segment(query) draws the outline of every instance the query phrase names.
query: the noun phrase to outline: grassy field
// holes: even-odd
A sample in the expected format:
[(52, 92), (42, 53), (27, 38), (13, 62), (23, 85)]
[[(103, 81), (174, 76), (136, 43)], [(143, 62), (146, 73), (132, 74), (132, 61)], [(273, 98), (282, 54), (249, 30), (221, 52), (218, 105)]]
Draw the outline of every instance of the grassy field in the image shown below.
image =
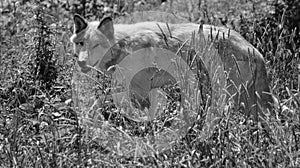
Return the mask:
[[(103, 7), (99, 5), (101, 1), (84, 0), (54, 1), (46, 0), (42, 2), (5, 0), (0, 2), (0, 144), (0, 167), (292, 167), (300, 167), (300, 14), (300, 2), (284, 0), (213, 0), (178, 0), (160, 3), (151, 0), (103, 1)], [(238, 32), (261, 52), (264, 56), (271, 85), (272, 92), (278, 101), (271, 114), (277, 114), (264, 119), (269, 129), (265, 129), (261, 124), (243, 114), (241, 109), (233, 107), (229, 102), (218, 106), (221, 117), (214, 121), (215, 125), (214, 129), (206, 129), (205, 119), (209, 108), (202, 104), (200, 109), (187, 109), (198, 114), (196, 119), (184, 133), (162, 134), (162, 144), (169, 144), (168, 149), (161, 150), (151, 142), (153, 132), (162, 129), (175, 129), (162, 122), (178, 114), (176, 104), (169, 102), (167, 115), (151, 122), (138, 122), (123, 116), (127, 106), (117, 108), (110, 100), (104, 100), (102, 104), (92, 109), (93, 113), (77, 108), (72, 99), (72, 81), (77, 77), (74, 70), (76, 59), (73, 55), (72, 45), (69, 39), (73, 31), (73, 14), (78, 13), (83, 15), (90, 21), (101, 18), (104, 14), (114, 16), (115, 22), (124, 23), (133, 18), (138, 22), (143, 20), (139, 14), (143, 11), (148, 11), (150, 19), (165, 21), (164, 17), (154, 15), (164, 13), (166, 17), (175, 15), (187, 22), (202, 23), (228, 27)], [(96, 84), (86, 86), (92, 96), (109, 95), (108, 90), (111, 78), (94, 72), (91, 76)], [(175, 86), (163, 90), (175, 98), (178, 92)], [(172, 21), (181, 22), (176, 19)]]

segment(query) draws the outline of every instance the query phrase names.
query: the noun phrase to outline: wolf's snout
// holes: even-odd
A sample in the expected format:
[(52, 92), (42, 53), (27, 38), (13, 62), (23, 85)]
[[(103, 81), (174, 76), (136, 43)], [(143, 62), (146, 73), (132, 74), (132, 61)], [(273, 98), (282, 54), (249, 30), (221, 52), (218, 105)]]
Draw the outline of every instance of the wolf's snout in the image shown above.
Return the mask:
[(83, 52), (80, 52), (78, 57), (78, 61), (77, 61), (79, 66), (82, 67), (86, 67), (88, 58), (88, 53), (85, 51), (81, 51)]
[(91, 69), (86, 65), (88, 65), (87, 60), (88, 62), (88, 52), (86, 51), (82, 51), (81, 53), (80, 51), (78, 58), (77, 63), (81, 69), (81, 71), (85, 73), (89, 71)]

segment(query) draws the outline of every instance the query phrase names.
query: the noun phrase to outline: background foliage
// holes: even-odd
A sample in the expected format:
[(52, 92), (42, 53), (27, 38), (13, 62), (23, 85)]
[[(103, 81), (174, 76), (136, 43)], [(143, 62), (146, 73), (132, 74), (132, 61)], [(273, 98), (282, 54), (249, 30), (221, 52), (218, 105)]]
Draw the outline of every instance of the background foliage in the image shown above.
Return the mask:
[[(300, 59), (299, 55), (300, 39), (300, 2), (287, 0), (211, 0), (181, 0), (167, 1), (141, 0), (121, 0), (117, 1), (101, 0), (44, 0), (40, 1), (26, 0), (5, 0), (0, 2), (0, 98), (0, 167), (96, 167), (107, 166), (130, 167), (134, 166), (179, 167), (300, 167), (300, 106), (299, 83)], [(276, 119), (272, 118), (266, 122), (273, 128), (271, 132), (265, 132), (258, 124), (248, 120), (235, 109), (226, 109), (229, 111), (220, 122), (212, 137), (206, 140), (200, 140), (196, 128), (191, 136), (185, 137), (171, 150), (151, 156), (134, 158), (119, 155), (108, 150), (84, 129), (71, 103), (71, 76), (75, 59), (72, 55), (72, 49), (69, 38), (72, 33), (72, 14), (78, 13), (84, 16), (89, 20), (101, 19), (105, 14), (117, 18), (138, 11), (146, 10), (155, 10), (173, 12), (193, 22), (200, 22), (229, 27), (239, 32), (258, 49), (265, 57), (272, 86), (272, 91), (278, 99), (279, 106), (276, 110)]]

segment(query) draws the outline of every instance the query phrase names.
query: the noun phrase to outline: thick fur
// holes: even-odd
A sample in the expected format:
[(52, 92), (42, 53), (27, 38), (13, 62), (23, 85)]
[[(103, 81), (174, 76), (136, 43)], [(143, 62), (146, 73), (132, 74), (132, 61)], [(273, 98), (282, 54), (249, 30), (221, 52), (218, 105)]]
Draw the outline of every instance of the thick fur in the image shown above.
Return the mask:
[[(116, 46), (120, 49), (126, 45), (130, 45), (132, 50), (136, 50), (142, 47), (159, 46), (167, 40), (175, 45), (179, 39), (182, 43), (191, 39), (192, 35), (198, 32), (201, 25), (193, 23), (177, 24), (169, 24), (158, 22), (144, 22), (133, 24), (114, 24), (110, 18), (105, 18), (100, 21), (88, 22), (82, 17), (75, 15), (74, 20), (75, 24), (74, 29), (74, 33), (70, 40), (74, 43), (74, 51), (78, 58), (78, 64), (82, 72), (87, 72), (90, 70), (89, 66), (95, 67), (101, 70), (107, 70), (111, 65), (118, 64), (128, 53), (121, 52), (117, 54), (107, 54)], [(269, 87), (269, 83), (265, 66), (265, 62), (263, 56), (248, 42), (238, 33), (232, 30), (229, 33), (227, 28), (217, 27), (210, 25), (203, 25), (203, 37), (207, 42), (211, 37), (215, 40), (214, 45), (220, 56), (224, 64), (225, 70), (229, 73), (229, 77), (236, 86), (244, 85), (248, 91), (244, 91), (244, 95), (239, 98), (246, 104), (246, 108), (250, 109), (249, 113), (255, 113), (258, 109), (252, 107), (257, 103), (264, 109), (270, 109), (273, 102)], [(233, 94), (238, 91), (232, 86), (228, 91)], [(121, 51), (117, 49), (113, 52)], [(126, 52), (130, 52), (128, 49)]]

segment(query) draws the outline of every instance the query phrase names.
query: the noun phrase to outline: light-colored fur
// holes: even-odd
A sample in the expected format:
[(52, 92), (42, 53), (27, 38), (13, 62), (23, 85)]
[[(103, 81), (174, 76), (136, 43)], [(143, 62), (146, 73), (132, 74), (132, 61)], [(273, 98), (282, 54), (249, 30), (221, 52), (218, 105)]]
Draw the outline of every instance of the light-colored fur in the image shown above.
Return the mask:
[[(97, 48), (101, 48), (101, 51), (95, 52), (97, 56), (96, 60), (100, 60), (102, 55), (103, 57), (105, 52), (106, 53), (110, 46), (111, 46), (116, 42), (126, 38), (130, 41), (136, 41), (140, 43), (152, 43), (149, 45), (153, 46), (163, 39), (158, 35), (163, 33), (168, 34), (171, 32), (172, 36), (182, 40), (183, 43), (186, 40), (191, 38), (192, 33), (198, 32), (199, 28), (199, 24), (192, 23), (180, 24), (168, 24), (169, 30), (166, 23), (156, 22), (145, 22), (133, 24), (118, 24), (114, 25), (114, 39), (111, 39), (110, 44), (109, 41), (97, 28), (100, 22), (98, 21), (88, 22), (88, 28), (82, 32), (78, 34), (73, 34), (71, 40), (73, 43), (83, 41), (87, 41), (92, 45), (98, 43), (102, 44)], [(236, 57), (238, 61), (247, 59), (249, 54), (249, 49), (251, 52), (255, 51), (257, 61), (264, 62), (262, 55), (248, 42), (239, 34), (235, 31), (231, 30), (229, 39), (228, 36), (228, 29), (223, 27), (217, 27), (210, 25), (203, 25), (204, 34), (206, 35), (205, 38), (209, 37), (210, 32), (212, 28), (212, 36), (215, 38), (218, 32), (221, 39), (222, 33), (226, 33), (224, 37), (230, 41), (232, 47), (234, 47)], [(74, 45), (74, 50), (77, 55), (80, 55), (80, 52), (85, 51), (85, 50), (78, 46)], [(90, 63), (90, 65), (94, 65), (94, 60), (88, 60)], [(91, 50), (98, 50), (96, 49)]]
[[(89, 66), (95, 67), (101, 70), (106, 70), (111, 65), (118, 64), (127, 54), (108, 54), (111, 47), (122, 40), (126, 42), (126, 45), (131, 45), (131, 48), (138, 47), (155, 47), (164, 42), (165, 38), (175, 44), (174, 40), (184, 42), (191, 39), (192, 35), (198, 32), (200, 25), (195, 23), (175, 24), (168, 24), (160, 22), (144, 22), (133, 24), (113, 24), (110, 20), (89, 22), (86, 21), (82, 18), (77, 18), (77, 23), (75, 19), (75, 31), (71, 39), (74, 44), (74, 51), (78, 58), (78, 64), (83, 73), (90, 70)], [(230, 31), (226, 28), (209, 25), (203, 25), (203, 36), (207, 42), (211, 36), (215, 40), (214, 44), (224, 64), (225, 70), (229, 72), (229, 77), (237, 86), (244, 84), (248, 90), (249, 94), (245, 92), (241, 98), (246, 104), (246, 108), (251, 108), (257, 102), (261, 105), (263, 109), (270, 108), (273, 102), (272, 97), (269, 93), (270, 92), (268, 79), (263, 56), (248, 42), (238, 33), (232, 30)], [(230, 92), (237, 92), (232, 87)], [(257, 110), (250, 109), (251, 113)], [(120, 42), (118, 47), (123, 47)], [(77, 44), (83, 42), (83, 46)], [(256, 94), (260, 94), (258, 98)], [(127, 50), (126, 52), (131, 52)]]

